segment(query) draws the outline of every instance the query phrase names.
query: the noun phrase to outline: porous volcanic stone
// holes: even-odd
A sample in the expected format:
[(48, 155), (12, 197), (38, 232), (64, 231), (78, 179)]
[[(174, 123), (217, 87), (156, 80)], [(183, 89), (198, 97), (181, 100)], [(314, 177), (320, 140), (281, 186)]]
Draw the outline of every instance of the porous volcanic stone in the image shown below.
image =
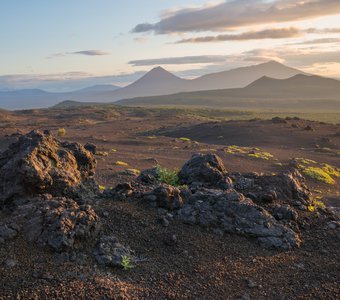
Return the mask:
[(74, 189), (93, 176), (95, 172), (96, 162), (91, 153), (78, 143), (74, 143), (62, 142), (56, 139), (48, 132), (33, 131), (28, 134), (20, 137), (18, 141), (10, 145), (9, 149), (0, 155), (0, 208), (6, 204), (10, 204), (13, 198), (24, 196), (31, 196), (45, 193), (49, 193), (55, 196), (61, 196), (74, 194)]

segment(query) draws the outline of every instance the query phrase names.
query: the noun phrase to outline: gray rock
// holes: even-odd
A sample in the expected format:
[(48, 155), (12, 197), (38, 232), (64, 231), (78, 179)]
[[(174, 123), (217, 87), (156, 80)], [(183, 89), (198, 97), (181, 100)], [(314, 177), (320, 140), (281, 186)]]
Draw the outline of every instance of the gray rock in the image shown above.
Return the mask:
[(93, 254), (98, 264), (103, 265), (110, 267), (122, 267), (122, 257), (127, 256), (133, 261), (134, 259), (132, 250), (130, 248), (126, 247), (119, 243), (116, 237), (112, 236), (102, 236), (97, 243), (93, 251)]
[(11, 269), (17, 266), (18, 262), (17, 260), (13, 259), (7, 259), (3, 262), (3, 266), (8, 269)]
[(20, 209), (26, 211), (25, 217), (28, 221), (23, 225), (24, 235), (29, 242), (34, 242), (42, 246), (47, 246), (58, 252), (81, 247), (83, 242), (96, 236), (100, 227), (99, 217), (97, 215), (89, 205), (80, 205), (72, 199), (62, 198), (54, 198), (47, 200), (37, 198), (32, 200), (30, 204)]
[(181, 191), (177, 188), (169, 185), (163, 184), (162, 184), (157, 187), (150, 193), (143, 197), (144, 200), (155, 200), (152, 202), (156, 202), (158, 207), (165, 208), (171, 210), (177, 209), (181, 207), (182, 206), (184, 201), (183, 200), (181, 196)]
[(190, 160), (184, 164), (182, 168), (179, 173), (179, 178), (181, 183), (190, 185), (216, 187), (226, 189), (231, 186), (231, 181), (221, 159), (217, 155), (213, 154), (194, 154)]
[(263, 247), (270, 248), (290, 249), (300, 245), (300, 240), (298, 235), (291, 229), (277, 222), (273, 216), (269, 212), (257, 205), (251, 200), (238, 193), (234, 190), (223, 191), (219, 190), (203, 190), (195, 193), (183, 207), (178, 212), (177, 217), (186, 223), (195, 224), (206, 227), (216, 228), (229, 233), (234, 233), (256, 238)]

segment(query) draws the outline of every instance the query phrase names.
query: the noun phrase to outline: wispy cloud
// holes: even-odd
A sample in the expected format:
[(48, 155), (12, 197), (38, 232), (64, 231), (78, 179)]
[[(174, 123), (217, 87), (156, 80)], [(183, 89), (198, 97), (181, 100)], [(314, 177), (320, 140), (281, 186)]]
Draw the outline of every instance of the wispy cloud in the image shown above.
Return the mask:
[(71, 52), (67, 54), (75, 54), (90, 56), (98, 56), (109, 55), (112, 53), (105, 52), (101, 50), (83, 50), (81, 51)]
[(83, 51), (67, 52), (55, 53), (47, 57), (47, 59), (51, 59), (63, 57), (70, 55), (76, 55), (95, 56), (100, 56), (111, 55), (111, 53), (103, 51), (104, 50), (81, 50)]
[(178, 32), (220, 31), (252, 25), (278, 23), (304, 20), (322, 16), (340, 14), (340, 0), (276, 0), (272, 1), (262, 0), (228, 0), (216, 5), (182, 9), (176, 10), (164, 15), (160, 21), (154, 24), (148, 23), (138, 24), (132, 31), (136, 33), (152, 31), (157, 34), (164, 34)]
[(340, 38), (322, 38), (318, 39), (316, 39), (308, 40), (294, 43), (290, 43), (287, 45), (312, 45), (323, 44), (340, 43)]
[(130, 65), (137, 66), (143, 66), (164, 65), (170, 65), (193, 64), (205, 64), (218, 63), (225, 62), (227, 57), (228, 56), (218, 55), (203, 55), (201, 56), (192, 56), (176, 57), (158, 58), (154, 59), (134, 60), (129, 62)]
[(208, 36), (192, 38), (179, 40), (175, 43), (200, 43), (212, 42), (235, 41), (255, 40), (262, 39), (272, 39), (293, 38), (298, 37), (304, 35), (299, 29), (294, 27), (289, 28), (274, 28), (258, 31), (250, 31), (238, 34), (226, 34), (214, 36)]

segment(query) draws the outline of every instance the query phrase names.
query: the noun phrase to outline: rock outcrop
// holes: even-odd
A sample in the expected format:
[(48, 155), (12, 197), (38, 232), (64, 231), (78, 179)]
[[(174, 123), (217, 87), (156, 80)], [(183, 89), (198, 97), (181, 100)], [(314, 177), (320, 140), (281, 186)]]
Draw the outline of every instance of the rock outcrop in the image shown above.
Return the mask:
[(184, 164), (178, 175), (181, 183), (184, 184), (198, 186), (215, 187), (219, 187), (227, 189), (231, 187), (231, 181), (221, 159), (214, 154), (208, 154), (204, 155), (200, 154), (194, 154), (190, 160)]
[(45, 193), (51, 194), (54, 196), (74, 196), (75, 189), (94, 175), (96, 162), (91, 153), (78, 143), (74, 143), (62, 142), (56, 139), (48, 132), (33, 131), (28, 134), (19, 138), (18, 141), (10, 145), (9, 149), (0, 155), (0, 208), (6, 204), (10, 204), (14, 198), (24, 196), (32, 196)]

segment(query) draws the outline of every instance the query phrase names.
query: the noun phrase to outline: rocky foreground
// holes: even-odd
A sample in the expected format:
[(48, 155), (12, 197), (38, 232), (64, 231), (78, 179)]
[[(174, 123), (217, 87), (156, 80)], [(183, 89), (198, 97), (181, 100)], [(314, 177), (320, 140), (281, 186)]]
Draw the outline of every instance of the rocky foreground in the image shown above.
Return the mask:
[[(317, 207), (303, 177), (296, 168), (293, 160), (288, 170), (274, 175), (251, 173), (229, 173), (218, 156), (211, 154), (196, 154), (185, 164), (172, 181), (166, 180), (161, 176), (159, 167), (145, 170), (138, 175), (131, 176), (131, 180), (111, 188), (100, 187), (94, 180), (96, 161), (93, 155), (97, 148), (92, 144), (83, 145), (76, 143), (62, 142), (53, 137), (49, 132), (32, 131), (28, 134), (18, 136), (16, 141), (4, 152), (0, 154), (0, 244), (4, 245), (16, 239), (24, 239), (32, 248), (38, 248), (49, 253), (55, 253), (55, 258), (80, 263), (95, 268), (114, 268), (127, 270), (133, 267), (137, 269), (147, 255), (140, 247), (137, 251), (128, 245), (120, 242), (115, 233), (115, 228), (110, 228), (108, 212), (103, 211), (102, 203), (111, 202), (113, 207), (118, 201), (126, 201), (135, 205), (140, 205), (166, 229), (172, 222), (176, 226), (196, 226), (222, 239), (232, 235), (245, 237), (265, 250), (295, 251), (305, 243), (304, 232), (315, 226), (325, 226), (330, 229), (333, 239), (340, 241), (340, 219), (336, 211), (329, 208)], [(174, 247), (178, 242), (178, 235), (169, 234), (164, 237), (165, 246)], [(15, 268), (19, 262), (9, 257), (1, 263), (8, 270)], [(13, 298), (15, 294), (7, 285), (3, 297)], [(35, 277), (48, 277), (43, 270)], [(20, 299), (20, 293), (16, 295)]]

